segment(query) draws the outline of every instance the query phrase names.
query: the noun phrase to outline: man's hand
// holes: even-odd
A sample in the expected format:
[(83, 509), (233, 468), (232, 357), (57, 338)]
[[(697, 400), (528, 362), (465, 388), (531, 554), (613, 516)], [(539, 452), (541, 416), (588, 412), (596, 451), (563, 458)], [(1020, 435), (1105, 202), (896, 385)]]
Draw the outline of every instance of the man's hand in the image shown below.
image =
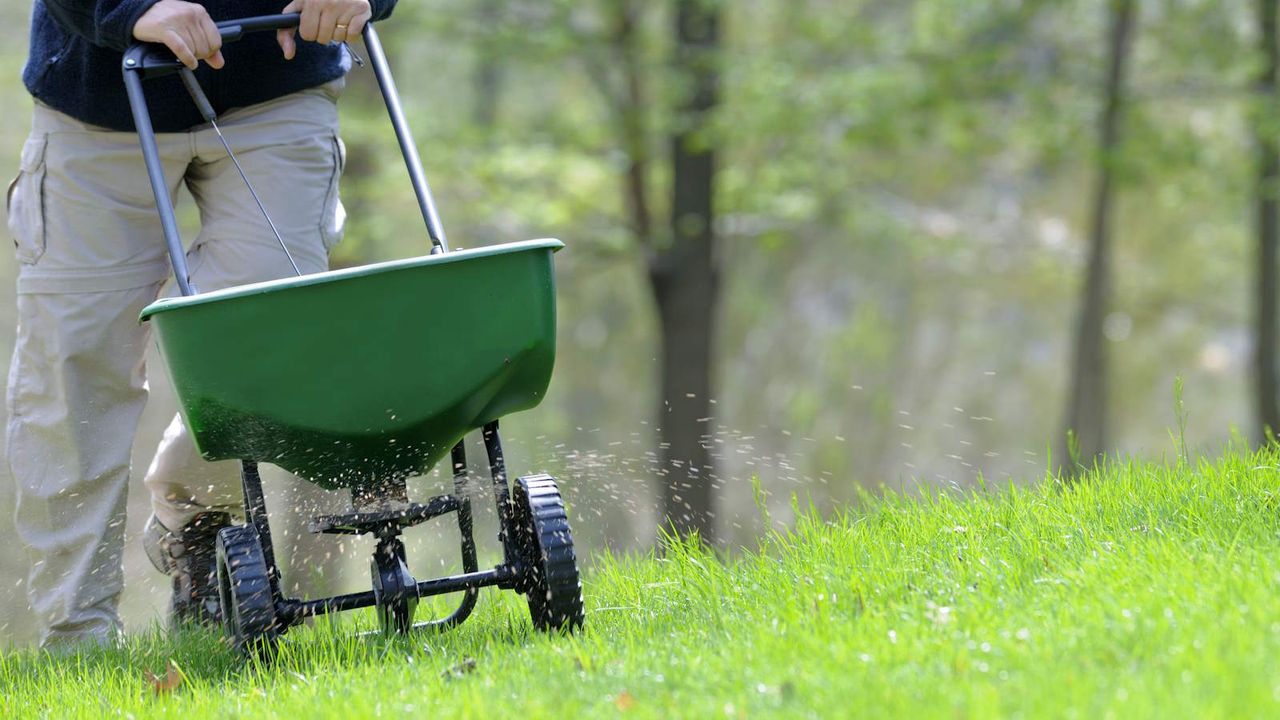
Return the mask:
[(161, 43), (170, 49), (183, 64), (192, 69), (196, 68), (200, 60), (205, 60), (211, 67), (218, 69), (223, 67), (224, 61), (220, 48), (222, 43), (220, 33), (205, 8), (200, 5), (179, 0), (160, 0), (139, 18), (134, 27), (133, 36), (139, 41)]
[[(305, 40), (325, 44), (332, 42), (343, 42), (361, 35), (365, 25), (372, 18), (372, 11), (368, 0), (293, 0), (280, 12), (285, 13), (302, 13), (297, 33)], [(296, 55), (296, 43), (293, 30), (280, 30), (277, 37), (285, 58), (291, 60)]]

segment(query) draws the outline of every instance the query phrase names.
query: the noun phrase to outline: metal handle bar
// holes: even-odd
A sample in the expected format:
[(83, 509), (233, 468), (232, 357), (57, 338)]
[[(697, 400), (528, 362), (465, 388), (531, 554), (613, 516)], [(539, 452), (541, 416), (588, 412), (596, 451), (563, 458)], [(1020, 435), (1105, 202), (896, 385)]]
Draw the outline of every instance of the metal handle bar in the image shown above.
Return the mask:
[[(191, 285), (173, 203), (169, 195), (153, 127), (143, 88), (143, 80), (179, 72), (185, 67), (164, 45), (136, 42), (126, 50), (122, 63), (124, 81), (143, 155), (176, 280), (182, 295), (192, 295), (197, 291)], [(403, 156), (432, 245), (432, 254), (448, 252), (449, 246), (414, 142), (378, 35), (371, 22), (365, 25), (363, 39)], [(216, 23), (224, 42), (235, 42), (248, 33), (295, 28), (301, 19), (299, 13), (244, 18)], [(202, 115), (212, 114), (212, 109), (192, 75), (182, 79)]]
[(299, 24), (301, 16), (299, 13), (292, 13), (244, 18), (234, 20), (222, 21), (216, 23), (224, 43), (237, 41), (246, 33), (296, 28)]
[[(167, 47), (161, 44), (137, 42), (130, 46), (125, 52), (125, 67), (130, 70), (140, 69), (147, 79), (176, 73), (185, 67)], [(223, 44), (239, 41), (248, 33), (296, 28), (300, 21), (300, 14), (294, 13), (245, 18), (216, 22)]]

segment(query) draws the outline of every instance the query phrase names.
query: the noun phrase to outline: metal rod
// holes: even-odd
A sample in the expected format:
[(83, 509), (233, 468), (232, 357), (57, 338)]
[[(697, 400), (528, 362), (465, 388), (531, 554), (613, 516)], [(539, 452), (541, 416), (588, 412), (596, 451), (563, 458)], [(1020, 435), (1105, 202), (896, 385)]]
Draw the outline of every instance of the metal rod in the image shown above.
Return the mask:
[(391, 511), (358, 511), (336, 515), (317, 516), (312, 521), (310, 531), (318, 533), (341, 534), (363, 534), (371, 532), (377, 532), (379, 527), (407, 528), (457, 510), (461, 501), (456, 496), (442, 495), (431, 498), (426, 504), (412, 503), (403, 509)]
[(293, 610), (294, 614), (298, 618), (321, 615), (333, 612), (340, 612), (373, 606), (376, 602), (374, 592), (371, 590), (316, 600), (299, 601)]
[(296, 28), (300, 21), (300, 14), (296, 13), (262, 16), (223, 21), (216, 23), (224, 43), (238, 41), (243, 34), (256, 32)]
[(464, 438), (457, 443), (451, 450), (451, 461), (455, 486), (455, 492), (460, 496), (463, 494), (461, 490), (461, 484), (465, 483), (468, 473)]
[(509, 531), (511, 524), (511, 507), (509, 486), (506, 475), (505, 461), (498, 429), (498, 420), (485, 424), (482, 434), (489, 462), (495, 501), (499, 522), (499, 538), (503, 547), (505, 564), (511, 565), (515, 560), (517, 555), (514, 551), (513, 540)]
[[(464, 573), (475, 573), (478, 569), (473, 524), (471, 501), (466, 488), (468, 473), (464, 439), (458, 442), (451, 451), (451, 460), (453, 467), (455, 494), (458, 499), (457, 513)], [(478, 600), (479, 587), (467, 589), (459, 604), (451, 614), (443, 618), (415, 624), (413, 630), (443, 630), (459, 625), (470, 616)]]
[(429, 236), (434, 246), (433, 252), (448, 252), (450, 248), (422, 166), (420, 155), (413, 140), (385, 54), (377, 33), (372, 23), (365, 25), (363, 36), (370, 60), (392, 122)]
[(458, 525), (461, 539), (461, 550), (464, 572), (468, 573), (477, 571), (478, 567), (475, 542), (471, 500), (467, 490), (468, 472), (465, 450), (465, 441), (460, 441), (452, 450), (451, 457), (454, 473), (454, 487), (457, 500)]
[(233, 151), (217, 122), (211, 119), (209, 122), (216, 133), (263, 217), (266, 221), (284, 253), (296, 276), (302, 275), (291, 253), (272, 219)]
[[(513, 580), (516, 575), (514, 569), (506, 566), (501, 566), (488, 570), (423, 581), (417, 584), (418, 597), (426, 597), (496, 585)], [(294, 608), (297, 617), (314, 616), (334, 612), (338, 612), (374, 606), (375, 601), (373, 590), (314, 600), (298, 601)]]
[(490, 586), (506, 582), (515, 578), (516, 574), (513, 568), (504, 565), (488, 570), (441, 578), (430, 579), (418, 582), (417, 587), (419, 597), (425, 597)]
[(217, 113), (206, 95), (193, 71), (185, 66), (179, 72), (181, 80), (204, 120), (209, 123), (217, 135), (225, 151), (234, 165), (262, 216), (266, 221), (294, 271), (295, 275), (302, 276), (300, 270), (260, 197), (247, 175), (217, 122)]
[(273, 599), (278, 606), (284, 599), (280, 590), (280, 572), (274, 556), (274, 548), (267, 514), (267, 510), (258, 467), (256, 461), (242, 460), (241, 465), (242, 486), (247, 520), (257, 531), (266, 563)]
[(146, 168), (153, 191), (163, 233), (177, 284), (182, 295), (187, 296), (195, 294), (196, 290), (190, 282), (184, 247), (180, 234), (172, 201), (164, 175), (155, 134), (144, 95), (140, 70), (126, 68), (123, 73), (126, 88)]

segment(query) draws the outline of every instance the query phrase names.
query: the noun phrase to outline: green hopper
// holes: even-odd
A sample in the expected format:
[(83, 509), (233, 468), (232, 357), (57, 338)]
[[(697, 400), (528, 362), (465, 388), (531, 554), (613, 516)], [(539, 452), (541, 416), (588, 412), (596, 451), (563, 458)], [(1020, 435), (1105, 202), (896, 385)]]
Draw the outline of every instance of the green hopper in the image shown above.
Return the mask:
[(448, 453), (467, 433), (513, 412), (535, 407), (547, 391), (555, 354), (555, 307), (552, 253), (563, 246), (558, 240), (541, 240), (426, 256), (267, 282), (155, 302), (141, 316), (151, 322), (180, 403), (181, 412), (205, 460), (241, 459), (272, 463), (326, 488), (376, 486), (386, 478), (422, 474)]

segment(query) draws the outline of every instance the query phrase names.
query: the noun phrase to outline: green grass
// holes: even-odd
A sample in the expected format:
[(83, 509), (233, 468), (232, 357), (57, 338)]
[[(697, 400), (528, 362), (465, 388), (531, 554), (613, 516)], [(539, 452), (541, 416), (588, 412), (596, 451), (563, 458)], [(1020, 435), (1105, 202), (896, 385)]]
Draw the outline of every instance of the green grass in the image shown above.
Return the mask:
[[(724, 562), (694, 547), (676, 547), (664, 559), (598, 559), (586, 579), (587, 631), (574, 638), (532, 634), (523, 605), (509, 593), (486, 592), (476, 617), (456, 632), (392, 641), (353, 638), (351, 621), (292, 632), (271, 667), (244, 665), (211, 636), (133, 638), (125, 648), (60, 660), (24, 653), (0, 658), (0, 713), (5, 717), (195, 716), (304, 718), (423, 717), (666, 717), (850, 716), (1275, 717), (1280, 708), (1280, 454), (1269, 451), (1190, 466), (1119, 465), (1068, 490), (1052, 486), (955, 496), (884, 497), (859, 511), (824, 519), (806, 515), (792, 531), (768, 537), (757, 551)], [(186, 677), (176, 692), (154, 697), (143, 672), (160, 672), (172, 658)]]

